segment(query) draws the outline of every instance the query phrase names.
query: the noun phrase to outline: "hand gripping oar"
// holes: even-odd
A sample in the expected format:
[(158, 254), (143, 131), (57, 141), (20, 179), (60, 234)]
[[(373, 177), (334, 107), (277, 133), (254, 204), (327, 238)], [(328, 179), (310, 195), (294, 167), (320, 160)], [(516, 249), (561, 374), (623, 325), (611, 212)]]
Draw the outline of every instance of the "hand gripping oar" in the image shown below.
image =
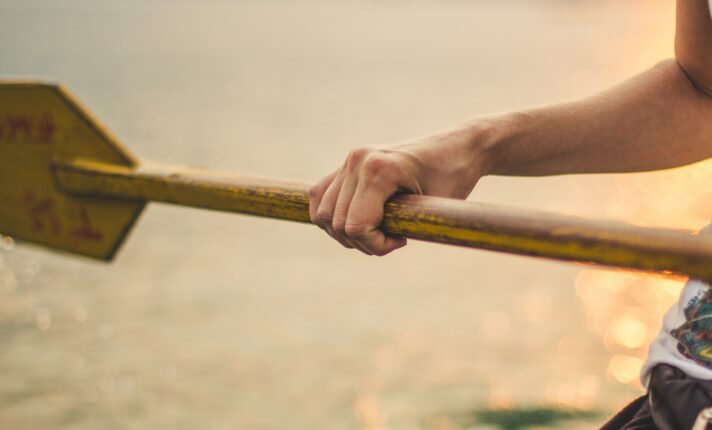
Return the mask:
[[(154, 201), (303, 222), (309, 222), (307, 184), (232, 175), (203, 170), (138, 162), (63, 86), (38, 82), (0, 82), (0, 232), (27, 241), (74, 253), (107, 260), (111, 260), (147, 201)], [(427, 241), (519, 254), (663, 273), (675, 273), (708, 280), (712, 279), (712, 236), (687, 234), (679, 231), (638, 227), (618, 222), (594, 220), (440, 198), (412, 195), (397, 195), (387, 203), (382, 228), (386, 233)]]

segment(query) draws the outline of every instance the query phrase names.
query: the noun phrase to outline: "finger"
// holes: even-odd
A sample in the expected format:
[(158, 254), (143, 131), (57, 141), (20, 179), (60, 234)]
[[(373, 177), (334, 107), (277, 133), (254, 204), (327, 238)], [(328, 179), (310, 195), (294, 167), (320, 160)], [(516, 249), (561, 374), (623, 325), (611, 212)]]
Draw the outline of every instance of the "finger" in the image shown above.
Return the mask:
[(353, 242), (361, 248), (365, 249), (365, 253), (369, 255), (384, 256), (397, 249), (404, 247), (407, 243), (407, 239), (403, 237), (386, 236), (378, 227), (369, 227), (358, 224), (347, 224), (347, 231)]
[(354, 245), (348, 241), (344, 239), (334, 232), (334, 231), (331, 225), (326, 225), (324, 229), (327, 233), (331, 237), (337, 241), (343, 246), (346, 248), (350, 249), (354, 248)]
[(324, 193), (316, 213), (317, 218), (320, 224), (327, 232), (330, 236), (347, 248), (353, 248), (353, 245), (344, 239), (342, 235), (335, 231), (333, 224), (333, 219), (336, 203), (346, 178), (346, 174), (344, 169), (340, 169), (340, 170), (335, 177)]
[(357, 176), (353, 174), (346, 176), (339, 191), (334, 208), (333, 213), (331, 226), (333, 230), (336, 239), (343, 243), (349, 244), (351, 248), (355, 248), (368, 255), (372, 255), (369, 251), (362, 247), (356, 242), (352, 240), (346, 235), (345, 228), (346, 221), (351, 200), (353, 197), (358, 181)]
[(345, 229), (345, 233), (351, 240), (375, 255), (385, 255), (403, 246), (408, 242), (403, 238), (386, 236), (379, 228), (383, 218), (383, 210), (385, 202), (399, 189), (398, 172), (391, 172), (376, 165), (367, 168), (362, 178), (358, 183), (349, 207)]
[(333, 181), (339, 171), (338, 169), (327, 175), (315, 184), (309, 188), (309, 198), (310, 202), (309, 207), (310, 218), (312, 223), (323, 229), (326, 228), (321, 224), (317, 214), (318, 209), (325, 191)]

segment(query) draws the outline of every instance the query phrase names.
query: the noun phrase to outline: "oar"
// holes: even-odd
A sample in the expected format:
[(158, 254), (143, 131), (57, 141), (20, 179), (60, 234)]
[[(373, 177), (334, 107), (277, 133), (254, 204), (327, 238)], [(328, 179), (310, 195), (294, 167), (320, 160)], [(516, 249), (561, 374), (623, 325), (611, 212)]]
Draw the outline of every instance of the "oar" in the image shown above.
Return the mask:
[[(111, 260), (147, 201), (153, 201), (309, 223), (307, 184), (233, 175), (197, 169), (139, 162), (62, 86), (44, 82), (0, 82), (0, 232), (27, 241), (74, 253), (107, 260)], [(595, 220), (440, 198), (412, 195), (397, 195), (387, 203), (382, 228), (388, 234), (435, 242), (510, 253), (668, 274), (673, 273), (712, 280), (712, 236), (688, 234), (676, 230), (645, 228), (612, 221)]]

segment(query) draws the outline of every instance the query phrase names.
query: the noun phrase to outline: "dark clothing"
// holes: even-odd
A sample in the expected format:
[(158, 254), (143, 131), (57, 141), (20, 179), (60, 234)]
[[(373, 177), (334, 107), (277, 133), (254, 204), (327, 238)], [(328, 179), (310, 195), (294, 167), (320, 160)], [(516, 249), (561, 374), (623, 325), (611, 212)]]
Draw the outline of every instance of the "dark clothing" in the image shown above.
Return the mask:
[(664, 364), (659, 364), (652, 371), (648, 394), (637, 399), (627, 406), (600, 429), (603, 430), (691, 430), (700, 412), (704, 409), (712, 406), (712, 381), (698, 379), (689, 376), (677, 368)]
[(650, 404), (647, 394), (636, 399), (628, 405), (605, 424), (600, 430), (642, 430), (655, 429), (654, 423), (650, 414)]

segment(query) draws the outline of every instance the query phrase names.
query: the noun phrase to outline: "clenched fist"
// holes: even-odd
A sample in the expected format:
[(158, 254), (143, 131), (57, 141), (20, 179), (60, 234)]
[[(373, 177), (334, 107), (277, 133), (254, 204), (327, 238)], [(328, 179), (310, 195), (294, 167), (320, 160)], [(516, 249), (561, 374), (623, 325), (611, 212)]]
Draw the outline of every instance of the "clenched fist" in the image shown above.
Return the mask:
[(381, 256), (406, 245), (406, 238), (386, 236), (379, 228), (383, 218), (384, 205), (391, 196), (399, 192), (458, 198), (466, 198), (485, 171), (484, 146), (478, 144), (478, 127), (468, 126), (460, 129), (413, 141), (397, 144), (359, 148), (352, 151), (340, 167), (310, 188), (310, 220), (347, 248), (355, 248), (368, 255)]

